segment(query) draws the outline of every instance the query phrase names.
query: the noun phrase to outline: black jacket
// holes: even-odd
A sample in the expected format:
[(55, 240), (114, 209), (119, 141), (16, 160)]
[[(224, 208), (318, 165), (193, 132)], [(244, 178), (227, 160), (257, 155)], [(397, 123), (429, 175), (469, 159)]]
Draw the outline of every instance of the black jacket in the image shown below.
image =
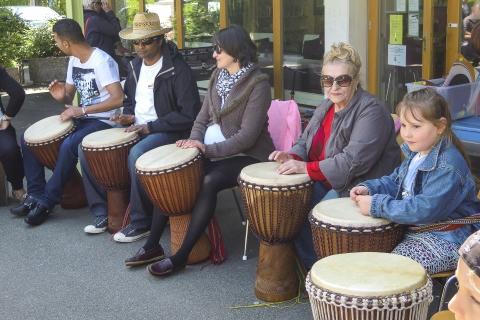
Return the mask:
[[(190, 131), (201, 107), (200, 99), (195, 77), (192, 70), (186, 63), (173, 42), (164, 42), (162, 46), (163, 62), (162, 67), (155, 79), (154, 84), (154, 104), (158, 119), (148, 123), (149, 133), (179, 131)], [(125, 96), (123, 114), (134, 115), (136, 87), (140, 72), (143, 60), (137, 57), (128, 65), (128, 76), (125, 81), (124, 90)]]
[(115, 52), (114, 43), (120, 40), (119, 35), (121, 28), (119, 20), (114, 14), (113, 9), (106, 13), (105, 12), (105, 17), (98, 14), (93, 10), (88, 10), (84, 9), (84, 24), (86, 25), (85, 36), (86, 41), (90, 46), (99, 48), (111, 56), (115, 61)]
[(8, 105), (6, 109), (4, 109), (3, 105), (0, 98), (0, 107), (3, 113), (10, 117), (14, 117), (18, 112), (22, 106), (25, 99), (25, 92), (22, 86), (7, 74), (6, 70), (0, 67), (0, 89), (6, 92), (9, 96), (9, 100)]

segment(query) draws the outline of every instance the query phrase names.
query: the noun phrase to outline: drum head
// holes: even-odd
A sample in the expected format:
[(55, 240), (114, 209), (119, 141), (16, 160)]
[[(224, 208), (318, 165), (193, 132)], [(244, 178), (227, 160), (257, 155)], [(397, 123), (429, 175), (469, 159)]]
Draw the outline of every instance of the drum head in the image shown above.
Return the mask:
[(369, 216), (365, 216), (361, 214), (360, 209), (350, 198), (337, 198), (339, 199), (334, 199), (323, 201), (317, 204), (312, 211), (313, 217), (323, 222), (338, 226), (353, 227), (374, 227), (383, 225), (387, 225), (391, 223), (389, 220), (381, 218), (376, 218)]
[(91, 148), (102, 148), (120, 145), (130, 142), (136, 139), (139, 135), (135, 132), (124, 132), (124, 128), (113, 128), (94, 132), (84, 137), (82, 144), (84, 147)]
[(240, 174), (240, 179), (255, 184), (273, 186), (288, 186), (307, 183), (311, 180), (308, 174), (301, 174), (281, 175), (276, 172), (278, 168), (281, 164), (277, 162), (263, 162), (261, 163), (253, 164), (243, 168)]
[(138, 158), (136, 164), (136, 168), (141, 171), (154, 171), (168, 169), (173, 168), (188, 162), (193, 159), (198, 155), (200, 151), (196, 148), (191, 148), (183, 149), (178, 147), (174, 144), (171, 144), (163, 146), (150, 150)]
[(333, 255), (322, 259), (315, 263), (311, 270), (311, 279), (314, 284), (323, 289), (336, 293), (349, 296), (374, 297), (391, 295), (413, 290), (418, 289), (427, 283), (427, 274), (423, 266), (411, 259), (400, 255), (386, 253), (368, 252), (359, 252), (357, 253), (350, 253)]
[(24, 136), (25, 141), (29, 143), (39, 143), (52, 141), (68, 132), (73, 128), (74, 124), (71, 119), (63, 121), (59, 120), (59, 115), (57, 115), (48, 117), (37, 122), (32, 125), (25, 131)]

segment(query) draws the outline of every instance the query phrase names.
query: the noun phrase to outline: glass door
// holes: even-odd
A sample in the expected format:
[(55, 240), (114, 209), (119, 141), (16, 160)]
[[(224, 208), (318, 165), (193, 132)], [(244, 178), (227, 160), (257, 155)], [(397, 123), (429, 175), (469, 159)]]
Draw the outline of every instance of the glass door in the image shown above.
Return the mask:
[[(378, 68), (377, 95), (393, 113), (396, 106), (407, 92), (406, 83), (418, 81), (435, 79), (443, 77), (453, 62), (451, 58), (453, 51), (459, 52), (458, 35), (463, 27), (460, 12), (459, 0), (379, 0), (378, 47)], [(447, 18), (447, 13), (453, 5), (458, 6), (452, 23), (452, 11)], [(451, 36), (453, 28), (457, 36)], [(449, 31), (450, 36), (446, 36)], [(453, 41), (457, 42), (449, 44)]]

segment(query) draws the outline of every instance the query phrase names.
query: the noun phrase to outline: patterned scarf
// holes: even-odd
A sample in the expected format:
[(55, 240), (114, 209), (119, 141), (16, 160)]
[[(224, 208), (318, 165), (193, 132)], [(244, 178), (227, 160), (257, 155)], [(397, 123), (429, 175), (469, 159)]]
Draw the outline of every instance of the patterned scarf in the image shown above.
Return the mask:
[(216, 87), (218, 93), (222, 99), (221, 108), (223, 108), (225, 102), (231, 90), (234, 85), (238, 80), (253, 64), (252, 62), (245, 67), (241, 68), (236, 74), (230, 75), (226, 69), (221, 69), (218, 75)]

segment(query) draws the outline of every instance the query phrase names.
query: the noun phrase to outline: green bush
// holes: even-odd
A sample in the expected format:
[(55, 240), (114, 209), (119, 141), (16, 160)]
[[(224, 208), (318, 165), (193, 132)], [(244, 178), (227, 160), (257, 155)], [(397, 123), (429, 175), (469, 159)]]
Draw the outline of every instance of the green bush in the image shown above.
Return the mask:
[(65, 54), (57, 47), (54, 39), (54, 35), (52, 31), (52, 27), (55, 22), (54, 20), (47, 25), (35, 28), (31, 28), (28, 35), (28, 47), (29, 57), (34, 58), (41, 58), (50, 57), (65, 56)]
[(4, 65), (5, 67), (22, 66), (22, 61), (28, 57), (28, 36), (27, 36), (29, 28), (25, 23), (18, 15), (14, 15), (10, 10), (4, 8), (0, 8), (0, 63)]

